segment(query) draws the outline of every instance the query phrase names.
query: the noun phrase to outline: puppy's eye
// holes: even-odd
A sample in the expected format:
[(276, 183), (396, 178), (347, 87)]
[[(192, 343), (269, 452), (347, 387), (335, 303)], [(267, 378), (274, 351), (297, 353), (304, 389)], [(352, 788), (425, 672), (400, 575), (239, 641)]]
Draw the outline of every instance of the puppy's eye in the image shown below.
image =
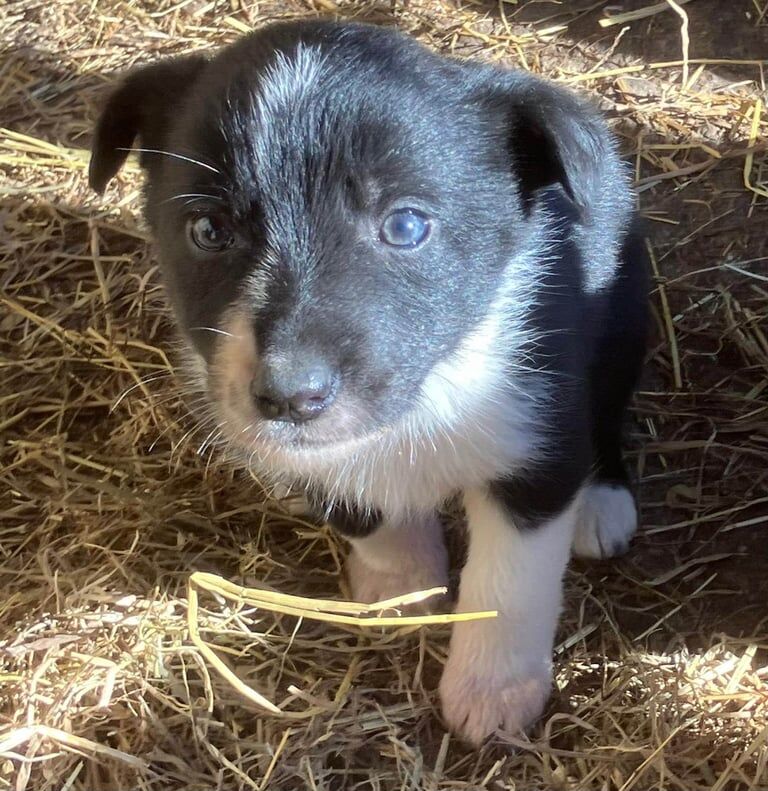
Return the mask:
[(188, 223), (188, 233), (193, 243), (200, 249), (206, 252), (218, 252), (222, 251), (231, 245), (234, 239), (233, 235), (225, 220), (221, 217), (212, 214), (210, 215), (199, 215), (190, 219)]
[(413, 248), (423, 243), (430, 234), (430, 222), (427, 216), (414, 208), (397, 209), (388, 215), (381, 226), (380, 235), (381, 240), (391, 246), (406, 248)]

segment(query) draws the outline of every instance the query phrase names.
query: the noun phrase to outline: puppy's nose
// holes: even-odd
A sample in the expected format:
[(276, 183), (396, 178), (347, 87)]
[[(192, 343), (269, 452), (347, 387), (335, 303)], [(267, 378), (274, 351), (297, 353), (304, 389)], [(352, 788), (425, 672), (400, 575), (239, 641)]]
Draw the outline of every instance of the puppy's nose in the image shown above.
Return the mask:
[(265, 419), (298, 423), (316, 418), (331, 405), (335, 397), (336, 375), (326, 363), (315, 361), (305, 367), (275, 366), (265, 365), (261, 374), (252, 381), (252, 396), (259, 412)]

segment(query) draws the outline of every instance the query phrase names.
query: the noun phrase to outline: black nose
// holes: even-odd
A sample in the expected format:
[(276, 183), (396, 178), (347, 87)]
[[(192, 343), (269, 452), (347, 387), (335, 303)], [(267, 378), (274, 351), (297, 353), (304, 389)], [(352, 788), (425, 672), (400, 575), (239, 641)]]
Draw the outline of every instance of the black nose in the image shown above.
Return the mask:
[(261, 375), (256, 377), (252, 383), (252, 394), (256, 407), (261, 415), (270, 420), (299, 423), (316, 418), (331, 405), (335, 397), (336, 377), (333, 371), (323, 362), (315, 361), (305, 366), (279, 365), (264, 365)]

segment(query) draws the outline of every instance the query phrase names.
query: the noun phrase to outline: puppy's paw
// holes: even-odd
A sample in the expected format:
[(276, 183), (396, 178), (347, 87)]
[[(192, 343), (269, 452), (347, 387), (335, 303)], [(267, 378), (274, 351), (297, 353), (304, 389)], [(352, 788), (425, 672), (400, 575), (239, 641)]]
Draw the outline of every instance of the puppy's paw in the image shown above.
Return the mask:
[[(353, 548), (347, 560), (347, 574), (353, 600), (365, 603), (374, 603), (403, 595), (436, 587), (448, 586), (448, 564), (445, 552), (414, 558), (403, 557), (402, 562), (398, 568), (377, 568), (371, 565), (362, 557), (360, 552)], [(432, 612), (442, 610), (445, 605), (446, 596), (435, 596), (421, 603), (409, 606), (412, 612)]]
[(479, 746), (486, 737), (499, 730), (517, 734), (523, 731), (539, 718), (549, 697), (551, 688), (551, 675), (545, 668), (538, 674), (525, 675), (518, 678), (500, 677), (493, 673), (481, 675), (478, 668), (449, 658), (440, 685), (440, 694), (444, 719), (450, 730), (474, 746)]
[(589, 486), (583, 494), (579, 516), (572, 545), (574, 554), (589, 558), (608, 558), (623, 554), (628, 550), (629, 543), (637, 528), (637, 510), (633, 496), (625, 486), (600, 483), (596, 483)]
[[(347, 572), (353, 600), (364, 603), (374, 603), (398, 597), (403, 595), (436, 587), (447, 586), (447, 574), (441, 575), (434, 571), (409, 569), (402, 572), (384, 571), (370, 567), (353, 551), (347, 560)], [(423, 602), (407, 606), (411, 613), (425, 613), (441, 611), (446, 605), (446, 596), (435, 596)]]

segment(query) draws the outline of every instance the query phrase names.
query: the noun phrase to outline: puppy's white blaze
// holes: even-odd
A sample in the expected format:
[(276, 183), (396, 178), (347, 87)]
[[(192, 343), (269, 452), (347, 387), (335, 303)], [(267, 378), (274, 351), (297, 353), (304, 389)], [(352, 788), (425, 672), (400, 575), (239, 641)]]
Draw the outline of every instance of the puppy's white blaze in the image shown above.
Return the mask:
[(289, 56), (282, 52), (277, 52), (273, 62), (266, 67), (259, 89), (259, 106), (262, 112), (270, 114), (279, 114), (286, 111), (302, 99), (319, 75), (323, 58), (320, 48), (299, 43), (294, 53)]
[(563, 576), (567, 563), (579, 505), (579, 496), (560, 514), (537, 528), (528, 530), (517, 528), (504, 508), (483, 489), (466, 491), (464, 499), (470, 535), (468, 559), (462, 573), (457, 611), (496, 609), (500, 615), (496, 620), (456, 623), (452, 635), (449, 657), (440, 687), (445, 718), (451, 726), (473, 742), (478, 742), (498, 728), (515, 731), (523, 728), (540, 715), (550, 691), (553, 643), (561, 605)]

